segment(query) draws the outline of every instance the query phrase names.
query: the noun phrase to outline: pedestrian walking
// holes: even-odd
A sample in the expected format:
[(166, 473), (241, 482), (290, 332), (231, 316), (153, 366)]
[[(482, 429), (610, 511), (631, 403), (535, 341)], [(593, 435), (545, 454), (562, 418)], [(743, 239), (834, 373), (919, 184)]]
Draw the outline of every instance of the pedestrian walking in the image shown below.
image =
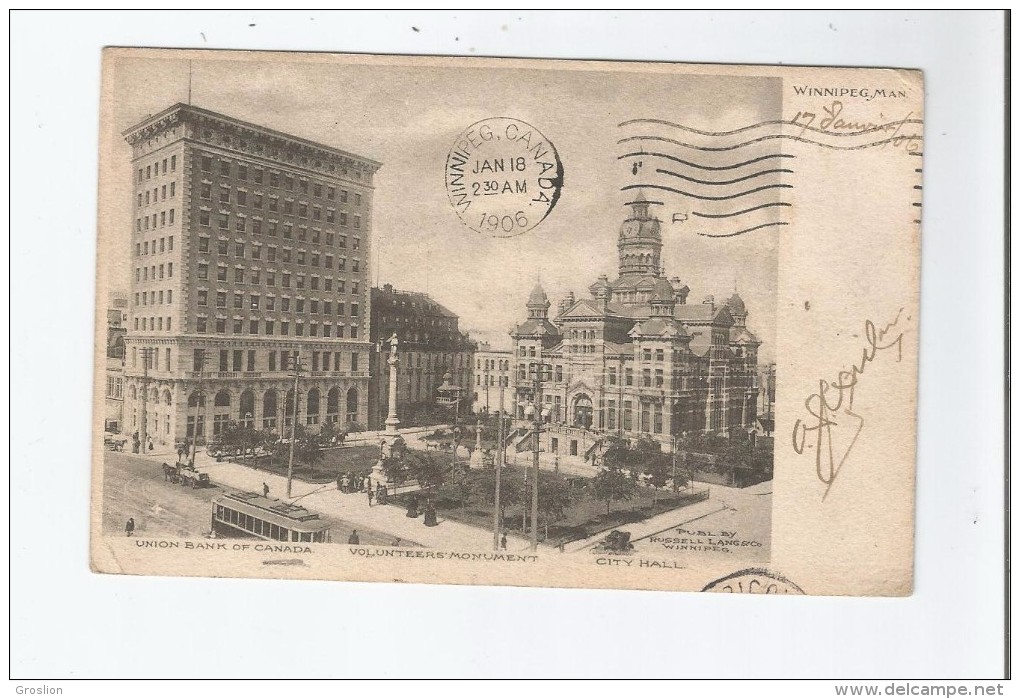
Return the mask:
[(360, 545), (360, 539), (358, 535), (356, 528), (352, 532), (348, 540), (348, 544), (353, 545)]
[(151, 452), (152, 450), (153, 452), (153, 443), (151, 437), (148, 440), (147, 450)]
[(133, 518), (129, 517), (126, 523), (125, 529), (127, 538), (132, 536), (135, 528), (135, 523)]
[(341, 474), (338, 473), (336, 480), (336, 486), (338, 491), (342, 491), (342, 478)]
[(506, 533), (503, 533), (500, 541), (500, 545), (501, 549), (505, 550), (507, 547), (507, 538)]
[(370, 476), (366, 476), (365, 483), (365, 489), (371, 492), (372, 490), (372, 482)]
[(367, 492), (368, 502), (370, 508), (372, 507), (373, 499), (374, 495), (372, 491), (368, 490)]
[(269, 496), (270, 489), (267, 483), (263, 481), (263, 491), (264, 497), (268, 498)]
[(346, 494), (349, 493), (350, 487), (350, 481), (349, 476), (345, 474), (342, 479), (342, 486), (341, 490)]

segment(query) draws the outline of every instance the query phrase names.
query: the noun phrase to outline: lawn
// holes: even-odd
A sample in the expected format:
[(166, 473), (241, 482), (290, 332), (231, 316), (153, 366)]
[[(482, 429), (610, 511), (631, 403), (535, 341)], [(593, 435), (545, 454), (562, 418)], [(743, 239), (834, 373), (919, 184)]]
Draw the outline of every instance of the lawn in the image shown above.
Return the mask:
[[(377, 461), (380, 451), (377, 446), (347, 446), (343, 447), (325, 449), (321, 451), (322, 458), (314, 464), (301, 463), (295, 456), (294, 477), (305, 482), (319, 484), (336, 480), (337, 474), (349, 472), (359, 475), (368, 475)], [(285, 476), (288, 468), (286, 453), (283, 458), (272, 461), (270, 456), (260, 457), (253, 466), (257, 468)], [(243, 459), (239, 462), (251, 466), (251, 459)]]
[[(571, 478), (573, 498), (559, 521), (547, 521), (539, 515), (539, 540), (546, 540), (556, 545), (584, 538), (700, 501), (707, 495), (707, 491), (681, 491), (678, 496), (666, 489), (660, 489), (656, 498), (653, 489), (638, 484), (631, 501), (613, 501), (607, 515), (606, 502), (590, 498), (590, 478)], [(447, 483), (437, 488), (432, 502), (442, 517), (490, 530), (493, 523), (493, 506), (472, 495), (472, 481), (485, 477), (484, 472), (472, 471), (465, 475), (465, 481), (461, 483)], [(525, 507), (513, 506), (506, 509), (504, 528), (510, 532), (524, 532)], [(413, 496), (421, 502), (421, 493), (396, 496), (390, 501), (397, 506), (406, 507)], [(524, 467), (507, 465), (503, 470), (523, 480)], [(530, 489), (525, 500), (531, 502)]]

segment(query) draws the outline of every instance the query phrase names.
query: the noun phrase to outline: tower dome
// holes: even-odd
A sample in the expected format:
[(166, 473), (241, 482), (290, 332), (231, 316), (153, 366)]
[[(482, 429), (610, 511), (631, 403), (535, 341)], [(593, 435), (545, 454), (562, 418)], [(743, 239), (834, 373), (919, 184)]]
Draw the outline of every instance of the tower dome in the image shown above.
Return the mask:
[(550, 302), (540, 283), (537, 283), (530, 294), (527, 305), (548, 306)]
[(726, 300), (724, 305), (729, 307), (731, 314), (746, 314), (746, 308), (743, 299), (735, 292), (730, 298)]
[(649, 205), (656, 203), (647, 199), (643, 191), (638, 189), (634, 200), (628, 203), (632, 209), (631, 215), (622, 223), (618, 238), (619, 270), (620, 275), (637, 274), (658, 276), (660, 272), (660, 262), (662, 243), (660, 221), (649, 213)]

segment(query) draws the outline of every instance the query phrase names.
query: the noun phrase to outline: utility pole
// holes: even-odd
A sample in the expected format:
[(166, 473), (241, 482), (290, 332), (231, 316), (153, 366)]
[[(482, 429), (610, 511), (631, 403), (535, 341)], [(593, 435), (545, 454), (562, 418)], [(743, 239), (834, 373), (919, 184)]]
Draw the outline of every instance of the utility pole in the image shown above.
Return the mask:
[(141, 350), (141, 356), (143, 363), (142, 392), (142, 398), (140, 415), (141, 419), (141, 425), (139, 430), (140, 440), (140, 453), (145, 454), (147, 450), (147, 409), (148, 387), (148, 375), (149, 363), (153, 354), (154, 349), (150, 347), (143, 347)]
[[(494, 464), (495, 478), (494, 511), (494, 550), (499, 550), (502, 523), (501, 518), (501, 471), (505, 454), (505, 436), (504, 417), (501, 409), (498, 414), (497, 441), (498, 447)], [(497, 377), (500, 382), (500, 404), (502, 407), (504, 387), (502, 379), (497, 373)], [(488, 381), (488, 372), (486, 372), (486, 381)]]
[(456, 473), (457, 461), (458, 431), (460, 395), (460, 391), (454, 391), (455, 417), (452, 433), (452, 467)]
[(300, 355), (300, 350), (296, 350), (292, 358), (293, 377), (294, 379), (292, 423), (289, 454), (286, 495), (288, 499), (292, 497), (292, 486), (295, 444), (296, 428), (298, 416), (299, 390), (299, 378), (303, 368)]
[(544, 377), (544, 364), (540, 361), (531, 365), (534, 369), (534, 419), (533, 430), (534, 434), (533, 453), (533, 470), (531, 516), (531, 550), (537, 551), (538, 537), (539, 472), (540, 468), (539, 460), (540, 450), (540, 437), (542, 430), (543, 419), (542, 410), (542, 381)]
[[(191, 463), (194, 464), (197, 453), (197, 440), (199, 432), (199, 423), (204, 411), (203, 390), (204, 367), (206, 352), (204, 349), (196, 350), (198, 363), (198, 381), (196, 403), (196, 411), (193, 434), (192, 435), (192, 446)], [(204, 419), (202, 422), (204, 428)]]
[(676, 480), (677, 473), (676, 450), (677, 446), (675, 433), (671, 435), (672, 457), (672, 484), (674, 495), (677, 495), (679, 489)]

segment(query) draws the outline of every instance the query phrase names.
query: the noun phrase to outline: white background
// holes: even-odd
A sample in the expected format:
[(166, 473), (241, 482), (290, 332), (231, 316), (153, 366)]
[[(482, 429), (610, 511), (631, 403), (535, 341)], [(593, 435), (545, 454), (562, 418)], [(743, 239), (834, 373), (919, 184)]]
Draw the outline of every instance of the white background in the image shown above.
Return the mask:
[[(1003, 19), (999, 14), (747, 13), (598, 14), (467, 13), (177, 13), (15, 14), (11, 22), (11, 500), (11, 675), (24, 678), (144, 677), (550, 677), (999, 677), (1003, 671)], [(916, 583), (914, 596), (901, 599), (794, 598), (666, 593), (94, 576), (88, 569), (88, 506), (100, 48), (105, 45), (229, 48), (900, 67), (925, 70), (926, 121)]]

